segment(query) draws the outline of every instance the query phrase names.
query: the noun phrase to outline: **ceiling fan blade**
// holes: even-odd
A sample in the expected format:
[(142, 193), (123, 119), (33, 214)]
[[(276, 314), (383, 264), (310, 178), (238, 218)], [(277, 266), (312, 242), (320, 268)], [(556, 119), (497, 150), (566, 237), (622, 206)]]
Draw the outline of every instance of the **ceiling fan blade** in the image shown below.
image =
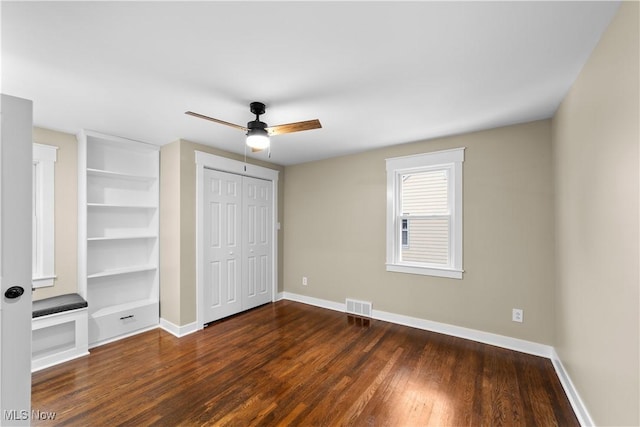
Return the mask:
[(317, 129), (322, 127), (320, 121), (317, 119), (305, 121), (279, 125), (268, 127), (266, 129), (270, 136), (308, 130)]
[(199, 118), (207, 120), (224, 125), (236, 128), (243, 131), (243, 132), (247, 132), (247, 128), (246, 127), (235, 124), (221, 120), (210, 117), (197, 113), (189, 111), (188, 110), (185, 114), (193, 116)]

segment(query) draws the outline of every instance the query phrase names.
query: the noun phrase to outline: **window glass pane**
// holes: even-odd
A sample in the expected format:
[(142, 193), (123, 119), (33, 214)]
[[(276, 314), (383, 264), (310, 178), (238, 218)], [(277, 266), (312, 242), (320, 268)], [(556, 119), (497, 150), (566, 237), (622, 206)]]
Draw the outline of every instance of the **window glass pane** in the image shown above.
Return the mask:
[(410, 218), (411, 240), (410, 247), (403, 247), (401, 253), (401, 260), (405, 262), (412, 262), (443, 265), (449, 265), (449, 218)]
[(448, 175), (447, 170), (432, 171), (413, 173), (409, 173), (401, 175), (401, 211), (403, 215), (448, 215)]
[(402, 223), (402, 243), (403, 247), (408, 247), (408, 232), (409, 234), (408, 225), (408, 220), (403, 218)]

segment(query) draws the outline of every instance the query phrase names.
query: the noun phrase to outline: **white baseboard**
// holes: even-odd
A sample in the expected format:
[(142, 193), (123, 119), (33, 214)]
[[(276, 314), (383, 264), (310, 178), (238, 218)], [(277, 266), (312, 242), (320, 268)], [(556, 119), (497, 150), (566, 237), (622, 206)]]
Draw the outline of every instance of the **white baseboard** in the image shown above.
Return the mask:
[[(372, 314), (372, 318), (428, 331), (435, 332), (467, 339), (542, 357), (551, 358), (553, 349), (551, 346), (486, 332), (453, 325), (417, 318), (373, 309)], [(281, 299), (291, 300), (337, 311), (346, 311), (345, 304), (287, 292), (283, 292)]]
[(80, 353), (69, 353), (69, 355), (61, 358), (59, 358), (54, 361), (50, 361), (42, 363), (32, 363), (32, 367), (31, 372), (33, 373), (50, 367), (70, 361), (81, 357), (88, 356), (90, 353), (87, 351)]
[(157, 329), (159, 326), (159, 324), (154, 324), (154, 325), (144, 328), (136, 330), (132, 332), (121, 335), (101, 341), (88, 344), (90, 349), (97, 347), (114, 342), (118, 341), (122, 339), (137, 335), (151, 330)]
[(164, 330), (179, 338), (180, 338), (197, 331), (198, 330), (197, 326), (197, 322), (193, 322), (189, 324), (181, 326), (176, 325), (169, 321), (165, 319), (161, 318), (160, 321), (160, 327)]
[(581, 426), (585, 427), (588, 426), (596, 426), (588, 411), (578, 392), (570, 378), (569, 374), (565, 369), (558, 355), (554, 348), (552, 355), (551, 360), (564, 390), (576, 415)]
[(506, 336), (458, 326), (392, 313), (390, 313), (374, 309), (372, 317), (375, 319), (420, 329), (479, 342), (499, 347), (517, 351), (547, 358), (551, 358), (553, 348), (550, 346)]
[[(424, 330), (453, 336), (525, 353), (550, 359), (572, 407), (581, 425), (585, 427), (595, 425), (579, 395), (562, 364), (554, 348), (551, 346), (514, 338), (477, 330), (413, 317), (386, 312), (373, 309), (371, 318)], [(346, 304), (287, 292), (278, 293), (277, 300), (284, 299), (303, 303), (337, 311), (346, 311)]]
[(279, 293), (278, 301), (280, 299), (290, 300), (303, 303), (319, 307), (342, 312), (346, 311), (346, 305), (342, 303), (335, 302), (308, 296), (306, 296), (288, 292)]

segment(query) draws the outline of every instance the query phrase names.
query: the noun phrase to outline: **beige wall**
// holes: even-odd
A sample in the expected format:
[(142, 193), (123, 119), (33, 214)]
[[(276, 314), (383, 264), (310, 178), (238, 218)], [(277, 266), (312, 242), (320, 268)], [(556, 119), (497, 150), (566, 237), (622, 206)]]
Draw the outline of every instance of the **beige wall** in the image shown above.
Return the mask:
[[(161, 147), (161, 207), (160, 211), (161, 225), (160, 237), (161, 245), (161, 317), (179, 326), (185, 325), (196, 321), (196, 238), (195, 234), (196, 220), (196, 193), (195, 189), (196, 177), (195, 150), (242, 161), (244, 156), (183, 140)], [(247, 162), (280, 171), (278, 194), (278, 220), (283, 223), (284, 180), (283, 167), (260, 160), (247, 159)], [(278, 289), (282, 290), (283, 252), (283, 231), (278, 232), (278, 273)]]
[(160, 156), (160, 286), (160, 305), (163, 318), (175, 324), (180, 326), (180, 270), (181, 266), (180, 257), (181, 244), (180, 239), (180, 214), (181, 210), (180, 191), (180, 141), (162, 146)]
[[(337, 302), (344, 302), (346, 297), (372, 301), (374, 309), (476, 329), (546, 344), (552, 344), (554, 320), (553, 293), (554, 280), (553, 207), (550, 121), (547, 120), (434, 140), (395, 146), (364, 153), (287, 167), (285, 171), (285, 243), (284, 290)], [(464, 231), (464, 279), (458, 280), (389, 272), (385, 270), (386, 158), (447, 149), (465, 146), (463, 223)], [(524, 324), (511, 322), (511, 308), (524, 308)], [(308, 286), (301, 286), (301, 276), (308, 276)]]
[(55, 205), (54, 209), (55, 223), (54, 235), (55, 241), (54, 267), (57, 278), (53, 287), (40, 288), (33, 293), (33, 299), (37, 300), (58, 295), (77, 292), (77, 203), (77, 141), (74, 135), (36, 127), (33, 132), (33, 138), (35, 143), (57, 146), (57, 160), (55, 164)]
[(640, 425), (639, 314), (639, 119), (639, 3), (633, 2), (623, 4), (553, 119), (553, 133), (555, 168), (557, 259), (556, 350), (596, 425)]

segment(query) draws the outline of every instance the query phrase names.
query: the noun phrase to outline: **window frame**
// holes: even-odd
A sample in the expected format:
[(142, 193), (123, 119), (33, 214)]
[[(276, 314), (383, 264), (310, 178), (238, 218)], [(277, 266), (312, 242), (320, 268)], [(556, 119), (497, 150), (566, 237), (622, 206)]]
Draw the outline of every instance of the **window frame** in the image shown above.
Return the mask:
[[(459, 148), (386, 159), (387, 185), (386, 251), (386, 271), (459, 279), (463, 278), (462, 247), (463, 240), (462, 223), (463, 200), (462, 195), (462, 177), (465, 147)], [(400, 194), (403, 174), (422, 172), (449, 169), (448, 184), (448, 196), (450, 224), (449, 229), (449, 263), (445, 266), (401, 261), (402, 241), (402, 220), (408, 216), (403, 216), (400, 208), (401, 198)]]
[(32, 284), (33, 288), (52, 287), (55, 277), (55, 235), (54, 231), (55, 223), (54, 217), (55, 189), (55, 165), (58, 147), (44, 144), (33, 143), (33, 173), (34, 178), (32, 191), (33, 195), (34, 209), (37, 219), (33, 219), (32, 256)]

